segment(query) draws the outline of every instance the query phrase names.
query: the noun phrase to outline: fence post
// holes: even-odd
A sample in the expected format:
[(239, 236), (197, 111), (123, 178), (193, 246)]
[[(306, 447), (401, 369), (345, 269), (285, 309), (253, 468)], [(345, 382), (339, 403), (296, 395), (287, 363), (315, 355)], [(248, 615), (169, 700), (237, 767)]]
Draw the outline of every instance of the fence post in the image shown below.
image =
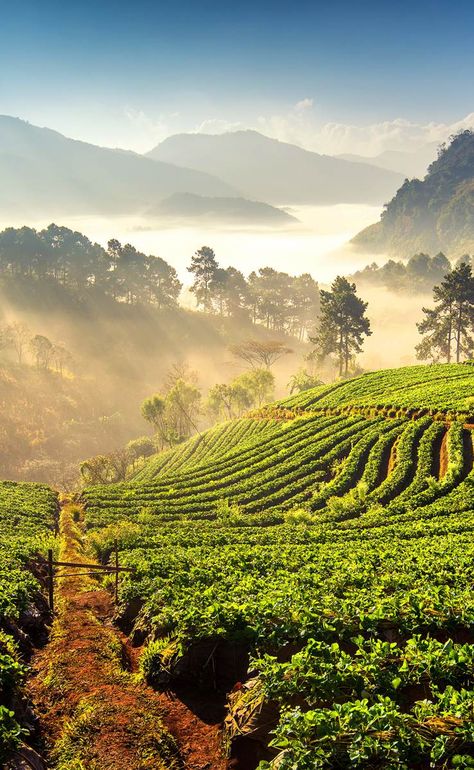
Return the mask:
[(52, 549), (48, 549), (48, 583), (49, 601), (49, 605), (51, 614), (54, 614), (54, 582), (53, 559), (53, 553)]
[(118, 541), (116, 538), (114, 542), (115, 546), (115, 601), (118, 605), (119, 595), (119, 564), (118, 545)]

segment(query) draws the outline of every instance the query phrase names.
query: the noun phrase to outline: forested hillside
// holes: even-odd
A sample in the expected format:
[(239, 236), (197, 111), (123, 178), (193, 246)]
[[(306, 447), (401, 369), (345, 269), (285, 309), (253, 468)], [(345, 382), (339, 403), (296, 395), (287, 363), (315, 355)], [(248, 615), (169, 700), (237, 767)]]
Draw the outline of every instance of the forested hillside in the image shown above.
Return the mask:
[(355, 245), (373, 252), (387, 252), (402, 258), (406, 258), (419, 251), (431, 253), (442, 251), (450, 257), (458, 257), (474, 249), (474, 132), (466, 130), (453, 137), (451, 143), (441, 148), (437, 159), (429, 166), (427, 175), (422, 179), (407, 179), (386, 207), (379, 222), (365, 229), (352, 240)]
[[(278, 339), (298, 355), (319, 311), (319, 287), (310, 275), (292, 276), (266, 267), (246, 277), (233, 267), (221, 268), (211, 248), (201, 248), (191, 260), (195, 311), (179, 305), (182, 285), (174, 269), (162, 258), (144, 253), (113, 238), (105, 248), (80, 233), (53, 224), (43, 230), (11, 227), (0, 233), (0, 412), (2, 416), (1, 473), (10, 478), (53, 482), (62, 486), (78, 472), (79, 462), (95, 454), (113, 452), (149, 429), (139, 412), (142, 399), (159, 390), (172, 365), (198, 371), (196, 384), (204, 402), (208, 389), (221, 381), (234, 379), (246, 365), (230, 351), (250, 337), (261, 341)], [(290, 375), (300, 365), (296, 354), (293, 362), (277, 366), (277, 393), (285, 394)], [(195, 418), (201, 427), (214, 418), (204, 411)]]

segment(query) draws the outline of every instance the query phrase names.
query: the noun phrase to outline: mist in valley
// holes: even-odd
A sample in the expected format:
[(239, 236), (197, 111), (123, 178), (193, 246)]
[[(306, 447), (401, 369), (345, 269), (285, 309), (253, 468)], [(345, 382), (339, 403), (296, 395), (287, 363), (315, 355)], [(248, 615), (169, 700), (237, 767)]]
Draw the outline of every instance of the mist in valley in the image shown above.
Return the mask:
[[(319, 359), (310, 340), (318, 327), (319, 289), (329, 289), (337, 275), (356, 281), (358, 295), (366, 302), (371, 331), (349, 373), (416, 363), (415, 352), (423, 305), (430, 304), (431, 281), (415, 286), (409, 282), (386, 286), (363, 271), (370, 264), (385, 265), (389, 253), (375, 253), (370, 243), (354, 246), (353, 237), (370, 230), (403, 179), (402, 172), (357, 158), (345, 159), (318, 154), (252, 131), (232, 131), (219, 135), (189, 133), (171, 137), (143, 155), (86, 144), (14, 118), (0, 116), (0, 134), (6, 183), (0, 192), (0, 229), (33, 227), (37, 234), (4, 236), (0, 282), (0, 321), (6, 342), (12, 324), (26, 325), (30, 337), (21, 367), (10, 345), (2, 343), (0, 388), (3, 393), (3, 456), (0, 470), (5, 476), (58, 483), (70, 476), (76, 484), (79, 465), (87, 457), (121, 451), (132, 440), (155, 432), (141, 414), (142, 401), (155, 394), (166, 397), (171, 372), (177, 372), (199, 392), (199, 405), (191, 423), (193, 433), (238, 413), (225, 407), (212, 411), (209, 398), (216, 386), (227, 388), (256, 366), (232, 354), (232, 349), (254, 339), (259, 344), (281, 344), (286, 352), (271, 365), (272, 383), (262, 394), (247, 401), (247, 407), (288, 396), (297, 378), (309, 377), (309, 383), (331, 382), (340, 375), (334, 355)], [(213, 251), (219, 281), (226, 275), (235, 294), (226, 310), (216, 295), (208, 307), (192, 293), (191, 259), (203, 246)], [(123, 281), (132, 283), (116, 297), (113, 277), (117, 264), (108, 244), (112, 241), (123, 255)], [(47, 365), (39, 365), (29, 346), (38, 335), (51, 346)], [(181, 288), (162, 303), (155, 293), (162, 280)], [(65, 349), (69, 362), (60, 372), (54, 362), (57, 350)], [(45, 249), (31, 244), (54, 221)], [(152, 263), (158, 273), (147, 283), (146, 272)]]
[[(388, 258), (386, 254), (375, 255), (351, 245), (350, 240), (358, 232), (379, 218), (382, 208), (378, 206), (350, 204), (340, 204), (333, 206), (312, 206), (290, 207), (289, 211), (299, 220), (296, 224), (280, 228), (241, 226), (237, 228), (231, 223), (224, 224), (191, 222), (186, 226), (166, 223), (150, 225), (149, 220), (137, 217), (62, 217), (60, 224), (83, 233), (105, 247), (112, 237), (124, 243), (130, 243), (139, 250), (162, 257), (174, 268), (183, 284), (180, 300), (181, 307), (196, 310), (195, 298), (189, 291), (191, 277), (188, 270), (192, 254), (202, 245), (209, 245), (214, 251), (221, 267), (234, 266), (246, 274), (267, 266), (292, 275), (308, 273), (324, 288), (338, 275), (349, 275), (375, 261), (381, 266)], [(429, 294), (402, 294), (363, 285), (362, 296), (369, 304), (368, 312), (374, 333), (366, 340), (360, 364), (369, 369), (403, 365), (415, 362), (414, 347), (418, 340), (416, 325), (421, 316), (421, 307), (432, 300)], [(207, 350), (203, 353), (187, 350), (183, 339), (183, 349), (178, 357), (187, 359), (194, 370), (200, 371), (204, 388), (221, 375), (230, 375), (236, 368), (229, 355), (207, 357)], [(289, 369), (303, 365), (301, 360), (293, 358), (285, 362), (284, 371), (277, 379), (279, 396), (284, 394)], [(156, 380), (157, 362), (152, 354), (143, 372), (144, 390)], [(50, 220), (33, 218), (27, 222), (0, 221), (0, 227), (27, 225), (39, 229), (48, 225)], [(163, 339), (160, 372), (170, 361), (166, 349), (166, 343)], [(53, 322), (53, 334), (60, 334), (63, 321)]]
[[(266, 266), (296, 276), (308, 272), (321, 288), (328, 288), (337, 275), (349, 276), (373, 261), (373, 256), (356, 249), (349, 242), (353, 235), (380, 215), (380, 206), (342, 205), (290, 207), (298, 222), (286, 227), (236, 227), (234, 223), (202, 223), (151, 225), (149, 220), (132, 217), (62, 217), (58, 224), (82, 233), (105, 248), (112, 237), (141, 251), (161, 257), (173, 268), (183, 285), (176, 308), (159, 309), (150, 305), (129, 304), (89, 291), (73, 292), (51, 280), (3, 275), (1, 293), (1, 320), (3, 329), (14, 323), (26, 325), (32, 338), (38, 334), (67, 349), (71, 361), (60, 375), (51, 364), (47, 371), (38, 371), (28, 343), (20, 372), (12, 350), (0, 350), (5, 427), (4, 444), (10, 451), (3, 470), (5, 475), (62, 484), (76, 483), (78, 464), (89, 456), (117, 451), (131, 440), (151, 432), (140, 411), (142, 401), (152, 394), (163, 392), (167, 374), (178, 365), (201, 392), (201, 410), (195, 424), (201, 431), (226, 415), (210, 415), (204, 404), (213, 385), (230, 383), (249, 369), (246, 363), (232, 355), (231, 347), (248, 339), (281, 340), (290, 351), (272, 366), (275, 382), (268, 396), (281, 399), (289, 394), (292, 378), (299, 371), (308, 369), (315, 378), (328, 383), (337, 377), (337, 366), (329, 359), (322, 363), (306, 358), (314, 347), (307, 338), (316, 325), (315, 317), (302, 339), (245, 318), (235, 319), (199, 310), (190, 289), (192, 277), (188, 270), (193, 253), (204, 244), (213, 249), (220, 268), (235, 267), (246, 276)], [(367, 370), (414, 363), (421, 308), (431, 300), (428, 294), (396, 292), (362, 282), (357, 290), (367, 303), (372, 330), (356, 363)], [(29, 221), (0, 221), (0, 228), (26, 225), (41, 231), (50, 220), (33, 218)], [(381, 254), (377, 262), (382, 265), (386, 258)], [(6, 419), (8, 409), (17, 415)], [(25, 414), (32, 424), (25, 428)]]

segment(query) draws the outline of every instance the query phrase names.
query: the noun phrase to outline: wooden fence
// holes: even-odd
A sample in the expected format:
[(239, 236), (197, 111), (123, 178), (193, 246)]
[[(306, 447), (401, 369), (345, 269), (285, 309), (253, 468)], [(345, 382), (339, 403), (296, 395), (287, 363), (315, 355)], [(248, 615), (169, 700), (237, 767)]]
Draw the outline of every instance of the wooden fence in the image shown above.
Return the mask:
[[(54, 613), (55, 604), (54, 597), (54, 585), (55, 577), (59, 578), (74, 577), (96, 574), (115, 574), (115, 588), (114, 592), (115, 598), (115, 602), (118, 603), (119, 580), (119, 574), (123, 572), (133, 573), (134, 569), (120, 566), (119, 562), (118, 541), (114, 542), (114, 565), (103, 565), (77, 562), (55, 561), (53, 558), (53, 553), (52, 549), (48, 549), (48, 595), (50, 611)], [(56, 567), (86, 570), (81, 572), (56, 573)]]

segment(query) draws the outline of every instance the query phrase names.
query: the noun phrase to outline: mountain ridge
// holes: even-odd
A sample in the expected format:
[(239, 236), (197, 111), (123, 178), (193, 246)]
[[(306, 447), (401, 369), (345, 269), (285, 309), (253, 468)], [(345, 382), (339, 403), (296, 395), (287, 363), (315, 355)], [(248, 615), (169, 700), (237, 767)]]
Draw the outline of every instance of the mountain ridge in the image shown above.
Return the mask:
[(301, 147), (271, 138), (250, 129), (220, 134), (177, 134), (169, 137), (147, 153), (147, 157), (176, 164), (213, 174), (240, 190), (246, 198), (265, 201), (274, 205), (295, 205), (314, 204), (327, 205), (339, 203), (381, 203), (394, 193), (396, 187), (403, 179), (402, 175), (366, 164), (352, 162), (312, 152)]
[(137, 153), (102, 147), (67, 137), (52, 129), (37, 127), (18, 118), (0, 115), (0, 177), (3, 183), (0, 188), (0, 205), (5, 212), (63, 215), (67, 213), (129, 214), (143, 213), (156, 202), (175, 193), (188, 192), (213, 196), (233, 197), (239, 195), (239, 191), (211, 175), (163, 162), (156, 163)]

